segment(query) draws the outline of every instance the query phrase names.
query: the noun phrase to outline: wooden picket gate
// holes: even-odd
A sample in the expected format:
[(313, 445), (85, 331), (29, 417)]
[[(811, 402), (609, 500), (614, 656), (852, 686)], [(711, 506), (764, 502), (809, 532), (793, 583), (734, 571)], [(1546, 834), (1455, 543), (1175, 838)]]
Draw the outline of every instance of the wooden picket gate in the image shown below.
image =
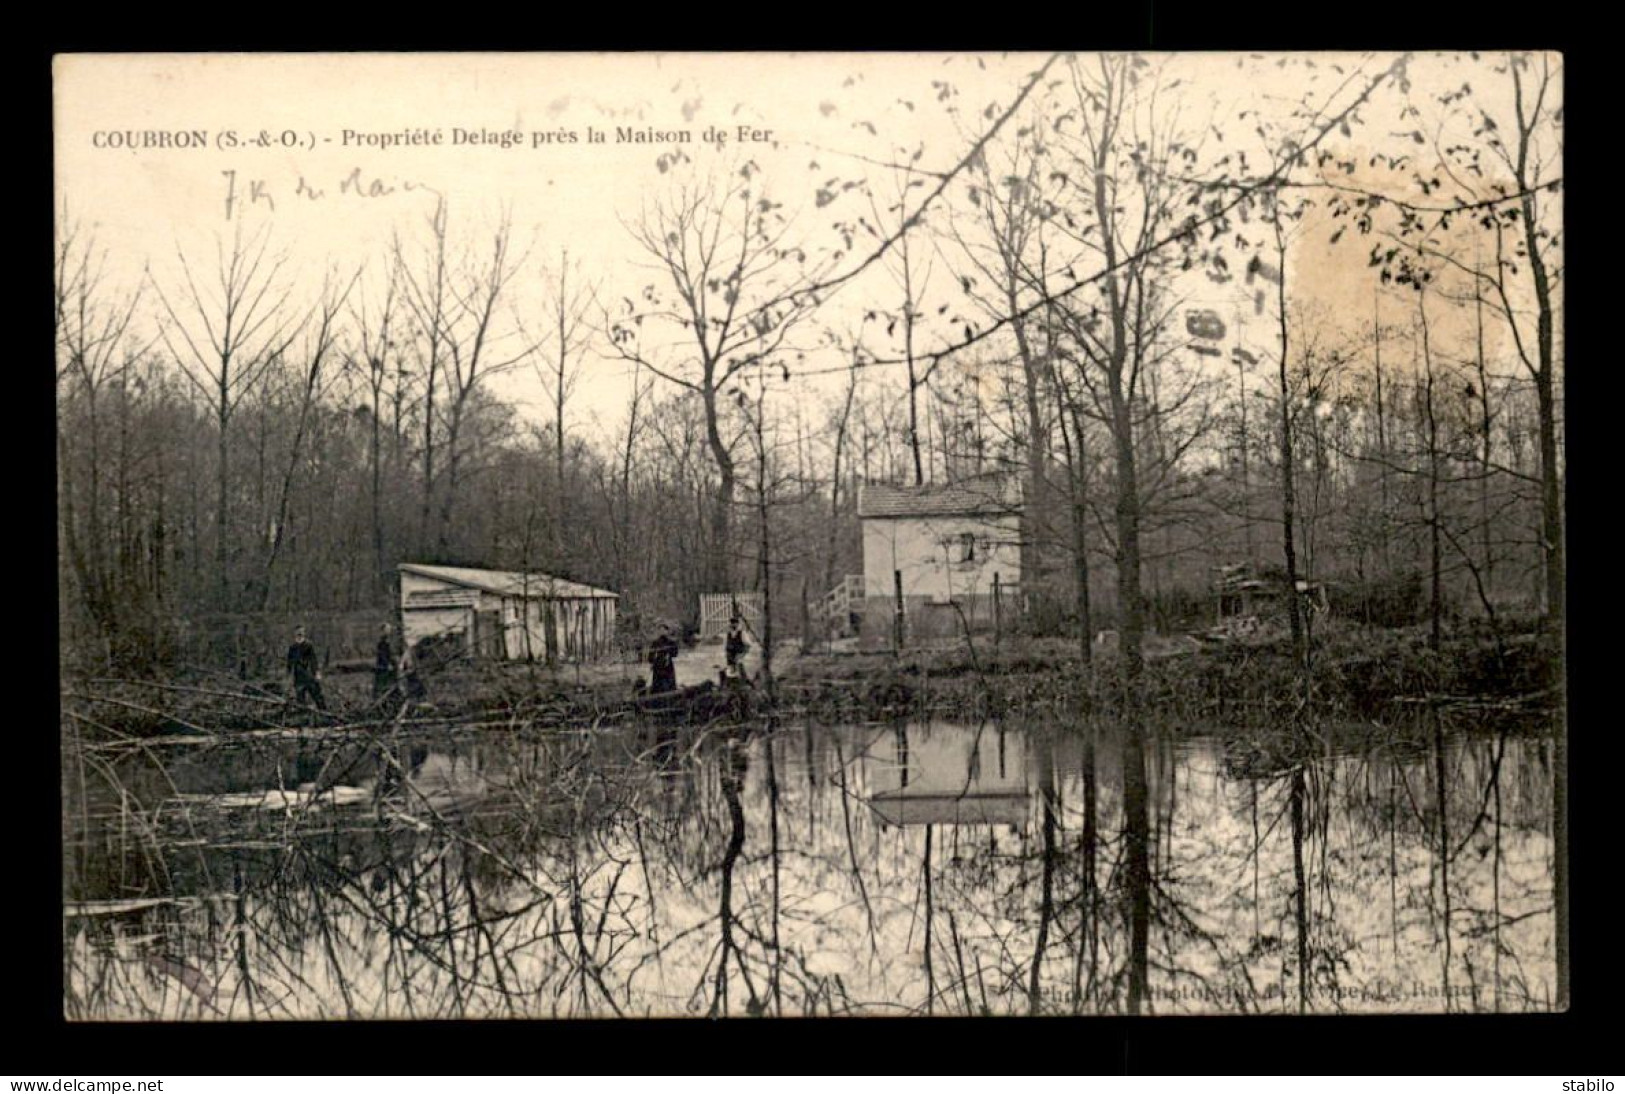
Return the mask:
[(763, 616), (763, 598), (761, 593), (715, 593), (700, 595), (700, 638), (720, 637), (727, 633), (729, 622), (736, 610), (744, 621), (747, 628), (758, 635), (762, 632)]

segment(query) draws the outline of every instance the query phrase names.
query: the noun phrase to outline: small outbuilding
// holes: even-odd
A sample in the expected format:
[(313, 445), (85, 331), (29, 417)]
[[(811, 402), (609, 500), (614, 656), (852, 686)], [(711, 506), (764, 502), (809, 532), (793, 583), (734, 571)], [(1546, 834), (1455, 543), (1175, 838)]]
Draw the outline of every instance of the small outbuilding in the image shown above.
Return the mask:
[[(1286, 614), (1288, 608), (1287, 583), (1283, 575), (1256, 576), (1247, 564), (1239, 563), (1216, 568), (1213, 586), (1217, 627), (1234, 629), (1249, 623), (1255, 626), (1258, 620)], [(1318, 581), (1297, 579), (1296, 590), (1301, 604), (1309, 611), (1323, 613), (1329, 609), (1325, 585)]]
[(458, 642), (473, 656), (506, 660), (589, 661), (609, 655), (614, 647), (618, 594), (547, 574), (407, 563), (399, 565), (401, 622), (404, 638), (413, 647), (426, 640)]

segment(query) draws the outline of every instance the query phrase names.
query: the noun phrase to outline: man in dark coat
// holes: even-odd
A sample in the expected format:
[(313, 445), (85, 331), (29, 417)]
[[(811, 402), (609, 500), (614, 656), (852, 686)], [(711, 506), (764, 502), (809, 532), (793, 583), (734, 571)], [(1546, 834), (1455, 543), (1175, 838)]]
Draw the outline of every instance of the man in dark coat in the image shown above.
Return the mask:
[(406, 644), (399, 665), (399, 674), (404, 695), (407, 701), (414, 703), (424, 701), (427, 697), (427, 690), (422, 681), (418, 666), (419, 662), (418, 655), (410, 644)]
[(662, 624), (659, 635), (650, 646), (649, 660), (652, 670), (650, 692), (656, 694), (675, 691), (677, 688), (674, 663), (679, 651), (679, 647), (669, 624)]
[(376, 648), (373, 691), (375, 699), (380, 699), (389, 694), (396, 685), (396, 661), (391, 640), (391, 626), (385, 622), (381, 627), (379, 640)]
[(742, 620), (737, 616), (731, 619), (725, 646), (726, 666), (731, 675), (742, 671), (742, 658), (749, 648), (742, 631)]
[(325, 711), (325, 703), (321, 686), (321, 674), (316, 649), (306, 636), (304, 628), (296, 628), (294, 640), (287, 653), (287, 666), (293, 680), (296, 701), (313, 702), (317, 709)]

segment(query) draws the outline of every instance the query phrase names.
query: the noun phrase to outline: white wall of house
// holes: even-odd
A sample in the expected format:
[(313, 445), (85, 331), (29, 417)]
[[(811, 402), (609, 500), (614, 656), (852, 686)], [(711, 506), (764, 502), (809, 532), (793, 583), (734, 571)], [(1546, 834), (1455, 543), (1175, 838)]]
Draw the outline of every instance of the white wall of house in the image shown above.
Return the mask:
[(473, 627), (473, 606), (443, 606), (430, 608), (411, 608), (403, 610), (402, 616), (403, 638), (411, 646), (424, 639), (438, 637), (453, 633), (470, 634)]
[(900, 518), (869, 518), (862, 521), (865, 584), (868, 597), (890, 597), (894, 594), (893, 573), (901, 570), (904, 596), (927, 596), (943, 602), (953, 598), (991, 594), (995, 573), (1003, 586), (1016, 585), (1020, 578), (1019, 521), (1016, 517), (943, 516)]

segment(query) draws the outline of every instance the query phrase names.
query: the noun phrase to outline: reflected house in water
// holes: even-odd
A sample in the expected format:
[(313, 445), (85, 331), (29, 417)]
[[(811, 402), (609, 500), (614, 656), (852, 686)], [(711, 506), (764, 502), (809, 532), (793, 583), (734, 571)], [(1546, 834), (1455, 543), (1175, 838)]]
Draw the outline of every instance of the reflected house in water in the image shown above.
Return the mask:
[[(759, 1013), (780, 953), (801, 953), (809, 978), (782, 976), (783, 1014), (1034, 1013), (1215, 1013), (1551, 1010), (1554, 1004), (1550, 743), (1527, 718), (1429, 710), (1392, 726), (1397, 739), (1312, 755), (1285, 775), (1228, 772), (1224, 740), (1148, 726), (1145, 780), (1127, 790), (1118, 728), (1098, 725), (1102, 745), (1045, 722), (784, 727), (747, 738), (691, 737), (671, 775), (612, 732), (527, 734), (414, 724), (389, 737), (268, 731), (108, 746), (64, 787), (64, 1012), (70, 1020), (662, 1016)], [(731, 954), (718, 981), (718, 942)]]
[(880, 731), (866, 754), (865, 775), (869, 808), (888, 825), (1025, 825), (1031, 815), (1025, 735), (990, 724), (976, 726), (940, 724), (902, 725)]
[(439, 809), (470, 807), (489, 797), (493, 789), (489, 776), (480, 762), (477, 751), (434, 751), (420, 747), (409, 752), (406, 769), (409, 777), (410, 793), (405, 797), (409, 806), (420, 804)]
[(405, 640), (414, 646), (426, 640), (458, 642), (474, 656), (514, 661), (545, 660), (587, 661), (607, 656), (613, 651), (618, 598), (616, 593), (542, 573), (505, 571), (404, 563), (399, 568), (402, 624)]

